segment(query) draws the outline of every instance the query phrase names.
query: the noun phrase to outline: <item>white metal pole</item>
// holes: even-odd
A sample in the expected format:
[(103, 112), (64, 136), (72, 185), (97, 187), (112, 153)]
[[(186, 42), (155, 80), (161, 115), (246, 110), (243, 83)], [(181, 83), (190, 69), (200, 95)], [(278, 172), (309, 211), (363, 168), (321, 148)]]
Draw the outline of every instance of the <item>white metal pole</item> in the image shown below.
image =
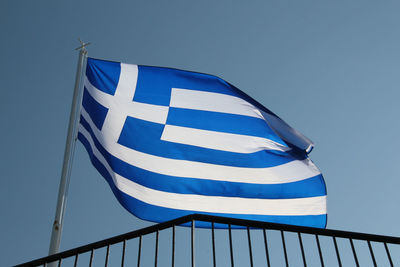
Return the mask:
[(65, 213), (67, 196), (70, 177), (70, 173), (73, 157), (73, 153), (76, 140), (77, 119), (80, 106), (80, 99), (81, 91), (80, 87), (82, 76), (82, 71), (86, 61), (87, 55), (87, 51), (85, 48), (85, 44), (81, 42), (82, 46), (78, 48), (80, 52), (79, 53), (78, 65), (76, 75), (73, 97), (70, 114), (69, 123), (62, 170), (60, 184), (55, 217), (52, 229), (49, 251), (49, 255), (56, 254), (59, 250), (64, 214)]

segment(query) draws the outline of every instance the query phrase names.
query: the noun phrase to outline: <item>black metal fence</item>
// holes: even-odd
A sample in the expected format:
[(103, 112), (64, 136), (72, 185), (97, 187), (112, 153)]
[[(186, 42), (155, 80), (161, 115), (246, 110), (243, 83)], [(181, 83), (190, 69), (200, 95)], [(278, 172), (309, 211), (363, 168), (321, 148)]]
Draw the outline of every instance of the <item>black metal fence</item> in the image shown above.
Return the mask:
[[(400, 238), (394, 237), (316, 228), (287, 225), (194, 214), (124, 234), (25, 263), (17, 266), (146, 266), (219, 266), (239, 266), (334, 266), (400, 266)], [(196, 227), (196, 223), (209, 223), (209, 229)], [(183, 225), (190, 227), (176, 227)]]

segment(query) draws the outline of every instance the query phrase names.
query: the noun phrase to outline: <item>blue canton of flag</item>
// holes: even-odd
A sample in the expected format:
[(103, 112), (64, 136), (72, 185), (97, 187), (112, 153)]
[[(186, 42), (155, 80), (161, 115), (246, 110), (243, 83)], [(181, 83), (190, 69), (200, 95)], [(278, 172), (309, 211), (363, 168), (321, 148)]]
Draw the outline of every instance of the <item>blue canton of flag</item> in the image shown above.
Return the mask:
[(78, 137), (89, 153), (92, 163), (107, 181), (118, 200), (129, 212), (142, 219), (157, 222), (161, 222), (194, 213), (200, 213), (221, 216), (318, 227), (326, 227), (326, 187), (321, 173), (307, 156), (312, 147), (311, 141), (288, 125), (276, 115), (247, 95), (230, 84), (215, 76), (167, 68), (133, 65), (88, 58)]

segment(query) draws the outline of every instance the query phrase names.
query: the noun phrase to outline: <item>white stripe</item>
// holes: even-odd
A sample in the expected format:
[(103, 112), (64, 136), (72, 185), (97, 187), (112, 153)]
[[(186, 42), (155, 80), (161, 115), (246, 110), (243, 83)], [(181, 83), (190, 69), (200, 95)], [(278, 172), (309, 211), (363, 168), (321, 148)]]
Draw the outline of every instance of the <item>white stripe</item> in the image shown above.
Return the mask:
[(151, 189), (133, 182), (115, 173), (111, 168), (95, 146), (89, 133), (80, 125), (79, 130), (89, 142), (92, 148), (94, 156), (103, 164), (111, 176), (117, 188), (123, 192), (139, 200), (152, 205), (173, 209), (186, 210), (195, 210), (201, 212), (241, 214), (264, 215), (282, 215), (286, 216), (295, 215), (317, 215), (326, 214), (326, 196), (305, 198), (289, 199), (258, 199), (250, 198), (228, 197), (207, 196), (201, 195), (172, 193)]
[(235, 182), (262, 184), (274, 184), (294, 182), (315, 176), (321, 174), (316, 166), (309, 159), (301, 160), (295, 160), (288, 163), (273, 167), (265, 168), (248, 168), (228, 166), (183, 160), (165, 158), (144, 153), (137, 151), (114, 142), (107, 142), (103, 135), (96, 127), (88, 114), (82, 106), (81, 113), (84, 118), (89, 124), (97, 139), (106, 150), (114, 156), (127, 163), (149, 171), (161, 174), (182, 177)]
[(265, 138), (243, 135), (204, 130), (170, 125), (165, 125), (161, 138), (161, 140), (184, 144), (207, 148), (231, 152), (242, 153), (252, 153), (264, 150), (270, 150), (287, 151), (291, 149), (273, 141)]
[(120, 74), (118, 83), (114, 96), (116, 97), (120, 97), (121, 99), (125, 99), (128, 101), (133, 101), (134, 93), (135, 95), (138, 73), (138, 66), (136, 65), (120, 63), (121, 68), (120, 69)]
[(241, 98), (229, 95), (217, 93), (193, 90), (188, 89), (172, 88), (170, 104), (171, 107), (184, 108), (198, 110), (210, 111), (217, 112), (226, 113), (249, 116), (259, 118), (264, 120), (263, 116), (257, 108), (251, 104)]
[[(156, 123), (165, 124), (168, 115), (168, 111), (169, 107), (149, 104), (137, 102), (130, 100), (132, 98), (127, 99), (123, 97), (113, 96), (103, 92), (92, 85), (89, 80), (85, 77), (84, 85), (91, 96), (99, 103), (103, 106), (112, 109), (117, 109), (119, 112), (128, 116)], [(132, 79), (136, 79), (133, 76)], [(136, 81), (133, 82), (136, 84)], [(134, 89), (131, 90), (134, 92)]]

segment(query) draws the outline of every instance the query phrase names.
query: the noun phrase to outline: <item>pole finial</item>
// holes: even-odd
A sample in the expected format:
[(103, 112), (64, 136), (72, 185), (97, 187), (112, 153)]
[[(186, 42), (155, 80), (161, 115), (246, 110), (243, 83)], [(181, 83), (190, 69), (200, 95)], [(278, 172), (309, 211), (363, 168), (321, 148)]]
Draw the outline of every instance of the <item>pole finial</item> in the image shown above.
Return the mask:
[(81, 45), (74, 50), (83, 50), (81, 51), (86, 52), (87, 50), (86, 51), (86, 46), (90, 45), (92, 43), (88, 42), (87, 43), (83, 42), (79, 37), (78, 39)]

